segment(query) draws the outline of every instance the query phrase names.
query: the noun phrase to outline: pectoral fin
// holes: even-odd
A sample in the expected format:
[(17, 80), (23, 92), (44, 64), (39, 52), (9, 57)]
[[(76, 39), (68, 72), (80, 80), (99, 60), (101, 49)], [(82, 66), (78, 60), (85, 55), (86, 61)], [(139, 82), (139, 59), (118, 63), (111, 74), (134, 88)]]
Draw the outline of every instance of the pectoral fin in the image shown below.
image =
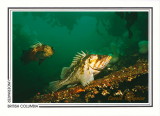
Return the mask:
[(94, 79), (94, 78), (93, 74), (87, 75), (84, 74), (80, 79), (81, 84), (84, 86), (88, 85), (89, 83), (90, 85), (90, 81), (91, 83)]
[(60, 78), (61, 76), (61, 79), (63, 79), (65, 78), (65, 75), (69, 69), (69, 67), (63, 67), (61, 74)]

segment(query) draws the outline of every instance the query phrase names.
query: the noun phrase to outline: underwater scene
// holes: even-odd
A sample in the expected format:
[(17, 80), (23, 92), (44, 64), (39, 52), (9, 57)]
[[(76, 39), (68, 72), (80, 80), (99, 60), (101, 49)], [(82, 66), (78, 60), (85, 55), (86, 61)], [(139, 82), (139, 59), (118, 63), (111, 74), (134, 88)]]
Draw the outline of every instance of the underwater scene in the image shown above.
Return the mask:
[(128, 12), (88, 11), (72, 11), (62, 12), (58, 11), (42, 12), (20, 12), (14, 11), (12, 14), (12, 70), (13, 90), (13, 103), (148, 103), (148, 23), (148, 12)]

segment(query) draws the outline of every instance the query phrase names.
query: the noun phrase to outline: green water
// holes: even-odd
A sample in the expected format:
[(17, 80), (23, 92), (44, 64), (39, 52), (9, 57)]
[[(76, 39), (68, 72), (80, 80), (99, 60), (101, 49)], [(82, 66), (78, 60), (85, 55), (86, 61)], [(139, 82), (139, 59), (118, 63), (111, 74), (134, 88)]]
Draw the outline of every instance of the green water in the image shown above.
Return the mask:
[[(117, 65), (120, 59), (126, 58), (131, 62), (135, 60), (133, 56), (137, 54), (139, 55), (135, 58), (146, 55), (147, 57), (147, 52), (140, 52), (138, 44), (143, 41), (148, 41), (148, 12), (135, 12), (131, 13), (127, 12), (70, 12), (13, 12), (12, 19), (13, 17), (13, 102), (22, 102), (34, 96), (37, 92), (41, 92), (48, 84), (51, 80), (52, 81), (60, 79), (60, 74), (63, 67), (69, 66), (72, 60), (76, 53), (82, 51), (97, 54), (112, 54), (115, 58), (113, 64)], [(46, 59), (40, 66), (36, 61), (25, 64), (20, 60), (22, 55), (23, 51), (28, 49), (37, 42), (52, 46), (55, 50), (55, 54), (50, 58)], [(129, 62), (124, 65), (128, 66), (131, 65)], [(142, 51), (147, 49), (145, 46)]]

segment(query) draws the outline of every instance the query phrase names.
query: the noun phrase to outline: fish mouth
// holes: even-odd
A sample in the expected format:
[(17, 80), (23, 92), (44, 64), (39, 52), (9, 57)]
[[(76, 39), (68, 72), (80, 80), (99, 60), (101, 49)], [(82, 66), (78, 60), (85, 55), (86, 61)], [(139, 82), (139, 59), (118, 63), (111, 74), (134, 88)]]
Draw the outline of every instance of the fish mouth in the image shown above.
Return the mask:
[(93, 68), (92, 66), (88, 66), (94, 70), (96, 70), (101, 71), (103, 69), (99, 68)]

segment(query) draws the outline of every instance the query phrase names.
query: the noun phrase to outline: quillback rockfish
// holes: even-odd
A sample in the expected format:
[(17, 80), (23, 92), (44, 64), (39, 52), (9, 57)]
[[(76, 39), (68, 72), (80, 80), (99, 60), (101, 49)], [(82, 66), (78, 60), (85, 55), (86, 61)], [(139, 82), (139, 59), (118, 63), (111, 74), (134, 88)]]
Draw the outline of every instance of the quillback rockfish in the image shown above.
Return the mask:
[(74, 58), (70, 66), (71, 67), (65, 67), (62, 69), (61, 76), (61, 80), (55, 81), (49, 83), (49, 90), (54, 92), (66, 85), (71, 85), (80, 83), (84, 86), (88, 85), (92, 81), (94, 80), (94, 76), (101, 72), (101, 70), (105, 68), (110, 61), (112, 57), (107, 55), (88, 54), (87, 54), (82, 51), (82, 52), (77, 54)]

